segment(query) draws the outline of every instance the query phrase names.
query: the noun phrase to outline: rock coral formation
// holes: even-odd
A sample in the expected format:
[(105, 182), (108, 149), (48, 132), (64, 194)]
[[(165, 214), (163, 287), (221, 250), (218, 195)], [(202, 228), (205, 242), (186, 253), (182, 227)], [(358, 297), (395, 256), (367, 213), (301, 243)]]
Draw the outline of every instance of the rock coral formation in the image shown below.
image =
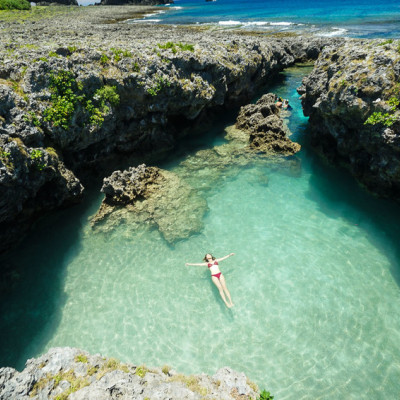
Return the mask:
[[(105, 179), (101, 191), (106, 195), (99, 210), (92, 220), (95, 231), (110, 232), (123, 221), (133, 229), (145, 224), (150, 224), (157, 227), (166, 240), (170, 243), (189, 237), (192, 233), (198, 233), (203, 228), (202, 219), (207, 209), (206, 194), (213, 186), (221, 183), (221, 176), (227, 178), (238, 173), (240, 168), (261, 163), (268, 165), (279, 162), (281, 167), (285, 157), (293, 155), (301, 146), (287, 138), (289, 130), (284, 127), (280, 109), (275, 105), (276, 96), (271, 93), (265, 95), (256, 103), (241, 108), (235, 127), (228, 128), (227, 138), (229, 142), (210, 149), (201, 150), (186, 159), (171, 172), (154, 167), (148, 167), (143, 164), (124, 171), (116, 171), (109, 177)], [(295, 159), (285, 160), (289, 169), (293, 170), (301, 168)], [(268, 182), (268, 177), (264, 175), (258, 177), (261, 181)]]
[(43, 399), (98, 400), (110, 400), (118, 398), (122, 400), (167, 399), (201, 399), (246, 400), (255, 399), (258, 394), (258, 388), (242, 373), (237, 372), (227, 367), (221, 368), (212, 376), (203, 374), (187, 376), (179, 373), (166, 366), (162, 368), (151, 368), (122, 363), (115, 359), (103, 357), (99, 355), (91, 355), (84, 351), (73, 348), (53, 348), (39, 358), (28, 360), (23, 371), (19, 372), (12, 368), (0, 368), (0, 399), (36, 400)]
[(241, 108), (239, 115), (236, 122), (236, 128), (246, 131), (249, 135), (250, 148), (255, 151), (266, 153), (276, 153), (287, 156), (297, 153), (301, 147), (298, 143), (294, 143), (287, 137), (288, 129), (284, 127), (283, 120), (279, 116), (281, 110), (275, 104), (277, 98), (274, 94), (270, 93), (261, 97), (256, 104), (251, 104)]
[(302, 96), (302, 102), (305, 114), (310, 116), (309, 122), (312, 129), (313, 145), (330, 160), (344, 164), (363, 185), (376, 194), (400, 201), (400, 113), (399, 109), (400, 89), (399, 85), (400, 73), (400, 62), (398, 42), (381, 40), (365, 41), (347, 40), (343, 45), (325, 48), (316, 63), (313, 72), (304, 80), (299, 92)]
[(104, 183), (101, 191), (105, 193), (105, 198), (98, 212), (92, 221), (97, 231), (107, 232), (122, 222), (127, 222), (132, 229), (144, 224), (150, 224), (156, 226), (165, 239), (170, 243), (186, 238), (202, 229), (203, 225), (202, 219), (207, 209), (206, 200), (198, 195), (197, 192), (175, 174), (155, 167), (148, 167), (143, 164), (136, 168), (132, 167), (124, 171), (116, 171), (109, 177), (104, 179)]
[[(284, 39), (251, 37), (210, 31), (205, 34), (194, 29), (126, 24), (109, 24), (113, 21), (142, 15), (149, 9), (130, 6), (114, 7), (71, 7), (49, 8), (39, 15), (34, 11), (20, 25), (7, 20), (1, 23), (0, 80), (0, 133), (3, 143), (16, 139), (21, 141), (29, 153), (46, 154), (43, 150), (50, 146), (54, 149), (66, 168), (78, 177), (102, 165), (106, 168), (111, 157), (118, 160), (124, 155), (139, 158), (160, 156), (173, 148), (182, 135), (193, 134), (211, 111), (245, 103), (277, 72), (297, 61), (316, 56), (329, 41), (324, 39), (301, 39), (296, 37)], [(2, 207), (3, 215), (13, 216), (0, 221), (0, 251), (6, 250), (10, 243), (18, 239), (30, 220), (49, 208), (47, 202), (42, 204), (37, 190), (31, 190), (13, 200), (3, 200)], [(4, 172), (7, 164), (13, 163), (16, 168), (0, 175), (0, 190), (6, 190), (18, 180), (19, 160), (2, 145), (0, 152), (0, 166)], [(43, 174), (30, 174), (30, 186), (42, 186)], [(36, 212), (25, 212), (25, 208), (34, 203)], [(59, 206), (58, 194), (54, 193), (55, 200), (50, 208)], [(77, 199), (77, 191), (72, 191)]]

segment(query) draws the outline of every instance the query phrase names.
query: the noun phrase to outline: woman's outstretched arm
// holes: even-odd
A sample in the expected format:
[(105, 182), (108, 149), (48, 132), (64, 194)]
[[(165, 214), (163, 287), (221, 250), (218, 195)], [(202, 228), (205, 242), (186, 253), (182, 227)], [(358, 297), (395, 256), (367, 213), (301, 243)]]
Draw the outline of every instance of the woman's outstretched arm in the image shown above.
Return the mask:
[(186, 266), (205, 266), (208, 264), (206, 263), (185, 263)]
[(227, 259), (229, 257), (234, 255), (236, 253), (231, 253), (221, 258), (216, 259), (216, 261), (220, 262), (221, 261)]

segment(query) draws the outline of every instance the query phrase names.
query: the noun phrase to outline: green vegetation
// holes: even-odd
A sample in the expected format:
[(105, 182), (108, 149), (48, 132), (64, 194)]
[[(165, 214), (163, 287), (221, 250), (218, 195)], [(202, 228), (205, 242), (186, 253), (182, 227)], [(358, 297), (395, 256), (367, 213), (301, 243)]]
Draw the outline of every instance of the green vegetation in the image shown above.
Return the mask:
[(146, 374), (148, 371), (147, 367), (143, 365), (144, 366), (140, 366), (136, 368), (135, 374), (141, 378), (144, 378)]
[(168, 375), (171, 369), (171, 367), (167, 365), (164, 365), (162, 368), (162, 372), (166, 375)]
[(89, 123), (100, 127), (104, 121), (104, 117), (110, 110), (109, 106), (115, 106), (119, 104), (119, 96), (117, 93), (116, 86), (109, 86), (107, 85), (96, 90), (94, 94), (88, 98), (88, 96), (81, 93), (83, 89), (82, 84), (77, 82), (71, 71), (61, 70), (50, 74), (50, 89), (52, 93), (51, 100), (51, 106), (45, 110), (44, 117), (45, 121), (49, 121), (56, 127), (60, 127), (66, 130), (70, 127), (73, 116), (79, 105), (83, 107), (87, 112)]
[(194, 50), (194, 45), (190, 44), (176, 43), (170, 42), (168, 42), (164, 44), (157, 44), (157, 46), (161, 49), (170, 49), (174, 54), (177, 53), (178, 49), (182, 50), (183, 51), (189, 51), (193, 52)]
[(33, 149), (30, 154), (30, 157), (36, 167), (39, 171), (42, 171), (46, 166), (46, 165), (43, 159), (43, 153), (41, 150), (37, 149)]
[[(387, 112), (388, 113), (377, 112), (373, 112), (364, 123), (364, 125), (374, 125), (381, 124), (388, 127), (392, 126), (399, 119), (394, 114)], [(387, 103), (391, 108), (391, 112), (397, 111), (396, 110), (400, 103), (400, 100), (396, 97), (392, 96), (387, 102)]]
[(53, 57), (57, 58), (60, 57), (56, 52), (52, 51), (50, 51), (48, 55), (49, 57)]
[(393, 39), (390, 39), (386, 40), (378, 44), (378, 46), (384, 46), (384, 45), (393, 43)]
[(184, 383), (188, 389), (194, 392), (198, 393), (203, 397), (207, 396), (208, 392), (207, 388), (204, 388), (206, 387), (200, 385), (198, 381), (198, 378), (194, 376), (186, 376), (181, 374), (177, 374), (169, 378), (169, 381), (175, 381)]
[(11, 153), (4, 150), (5, 149), (0, 148), (0, 162), (1, 162), (9, 169), (13, 169), (14, 167), (14, 166), (10, 159)]
[(28, 114), (26, 114), (23, 116), (24, 120), (33, 124), (34, 126), (39, 127), (41, 126), (41, 123), (39, 119), (33, 111), (29, 111)]
[(52, 98), (52, 106), (45, 110), (44, 117), (45, 121), (49, 121), (56, 127), (60, 127), (66, 130), (68, 129), (78, 101), (82, 100), (82, 96), (78, 96), (76, 93), (77, 89), (77, 84), (75, 79), (70, 71), (61, 70), (56, 73), (52, 72), (50, 76), (50, 89), (52, 93), (51, 100)]
[(60, 394), (54, 397), (54, 400), (67, 400), (70, 394), (77, 391), (90, 384), (86, 378), (82, 377), (76, 377), (74, 371), (63, 372), (63, 371), (58, 374), (54, 376), (54, 387), (58, 386), (61, 381), (66, 381), (70, 383), (70, 387)]
[(103, 52), (100, 58), (100, 64), (104, 66), (110, 61), (109, 57), (104, 53)]
[(273, 400), (274, 396), (271, 395), (270, 392), (265, 391), (267, 390), (263, 390), (260, 394), (259, 398), (256, 400)]
[(87, 100), (86, 103), (85, 108), (88, 112), (90, 116), (89, 120), (91, 124), (99, 126), (104, 122), (104, 117), (110, 110), (106, 103), (108, 103), (113, 106), (119, 105), (120, 98), (116, 90), (116, 86), (107, 86), (107, 85), (95, 91), (92, 101), (91, 99)]
[(0, 10), (29, 10), (32, 8), (31, 7), (30, 3), (26, 0), (0, 0)]
[(61, 381), (66, 381), (70, 384), (69, 388), (60, 394), (54, 397), (54, 400), (66, 400), (70, 394), (79, 390), (84, 387), (89, 385), (89, 381), (83, 377), (76, 377), (74, 371), (61, 371), (55, 375), (48, 374), (44, 377), (37, 381), (34, 386), (30, 393), (30, 397), (34, 397), (43, 389), (48, 386), (51, 386), (51, 390), (57, 387)]
[(136, 61), (133, 66), (133, 70), (134, 72), (138, 72), (140, 71), (140, 67), (138, 63)]
[(171, 83), (169, 80), (161, 76), (158, 76), (154, 85), (151, 87), (147, 89), (147, 93), (151, 95), (152, 96), (157, 96), (160, 91), (167, 87), (170, 87)]
[(77, 51), (77, 47), (75, 46), (68, 46), (67, 48), (69, 53), (71, 54)]
[(88, 359), (86, 355), (82, 354), (78, 354), (80, 355), (77, 355), (74, 359), (75, 362), (88, 363)]
[(374, 113), (370, 115), (366, 121), (365, 120), (364, 125), (370, 124), (371, 125), (383, 124), (385, 126), (389, 127), (393, 125), (396, 121), (397, 119), (395, 116), (388, 113), (383, 114), (382, 112), (374, 112)]
[(120, 370), (126, 373), (130, 373), (128, 366), (113, 358), (109, 358), (106, 363), (101, 366), (101, 368), (95, 367), (93, 367), (88, 370), (88, 374), (91, 375), (97, 374), (96, 378), (99, 380), (106, 374), (109, 372), (116, 370)]

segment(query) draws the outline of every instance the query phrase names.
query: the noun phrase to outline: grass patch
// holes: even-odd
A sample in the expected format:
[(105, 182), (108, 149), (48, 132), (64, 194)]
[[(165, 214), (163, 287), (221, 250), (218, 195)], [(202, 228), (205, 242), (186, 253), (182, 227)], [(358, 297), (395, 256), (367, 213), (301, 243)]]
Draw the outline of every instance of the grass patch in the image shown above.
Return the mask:
[(31, 7), (30, 3), (26, 0), (0, 0), (0, 10), (29, 10), (32, 8)]
[(161, 49), (170, 49), (174, 54), (177, 53), (178, 49), (182, 50), (183, 51), (188, 51), (193, 52), (194, 50), (194, 45), (190, 44), (168, 42), (164, 44), (157, 44), (157, 46)]
[(173, 376), (169, 379), (169, 381), (176, 382), (180, 382), (186, 385), (187, 388), (193, 392), (199, 393), (203, 397), (207, 396), (208, 392), (207, 388), (204, 387), (199, 384), (199, 378), (192, 376), (193, 375), (187, 376), (182, 374), (178, 374)]
[[(96, 375), (97, 380), (99, 380), (105, 375), (110, 372), (115, 370), (119, 370), (125, 372), (125, 373), (129, 373), (130, 371), (127, 365), (122, 363), (118, 360), (114, 358), (110, 358), (99, 368), (97, 367), (93, 367), (91, 368), (95, 368), (89, 372), (88, 370), (88, 375), (93, 375), (97, 373), (97, 377)], [(97, 371), (95, 369), (97, 368)]]
[(88, 359), (86, 355), (82, 354), (78, 354), (80, 355), (77, 355), (74, 359), (75, 362), (86, 363), (88, 363)]

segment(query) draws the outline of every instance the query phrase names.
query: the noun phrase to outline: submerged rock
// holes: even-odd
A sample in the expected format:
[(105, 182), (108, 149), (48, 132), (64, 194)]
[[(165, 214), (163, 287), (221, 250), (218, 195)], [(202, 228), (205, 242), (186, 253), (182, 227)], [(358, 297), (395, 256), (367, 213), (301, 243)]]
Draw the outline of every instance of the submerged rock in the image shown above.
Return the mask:
[(24, 370), (19, 372), (12, 368), (0, 368), (0, 399), (9, 400), (67, 398), (71, 400), (112, 400), (117, 398), (122, 400), (167, 399), (179, 400), (184, 399), (198, 399), (247, 400), (254, 399), (260, 394), (257, 386), (248, 379), (244, 373), (237, 372), (227, 367), (221, 368), (212, 376), (204, 374), (198, 375), (182, 375), (167, 366), (160, 368), (149, 368), (143, 365), (139, 366), (128, 363), (122, 363), (116, 359), (93, 355), (79, 349), (67, 348), (52, 348), (45, 354), (35, 359), (29, 359)]
[(105, 193), (105, 198), (99, 210), (92, 220), (93, 227), (96, 231), (109, 232), (125, 221), (134, 229), (146, 223), (157, 227), (162, 235), (169, 243), (173, 243), (180, 239), (184, 239), (195, 233), (199, 232), (203, 227), (202, 219), (207, 209), (206, 200), (202, 197), (189, 185), (174, 173), (155, 167), (148, 167), (143, 164), (136, 167), (132, 167), (124, 171), (116, 171), (109, 177), (104, 179), (104, 183), (101, 191)]

